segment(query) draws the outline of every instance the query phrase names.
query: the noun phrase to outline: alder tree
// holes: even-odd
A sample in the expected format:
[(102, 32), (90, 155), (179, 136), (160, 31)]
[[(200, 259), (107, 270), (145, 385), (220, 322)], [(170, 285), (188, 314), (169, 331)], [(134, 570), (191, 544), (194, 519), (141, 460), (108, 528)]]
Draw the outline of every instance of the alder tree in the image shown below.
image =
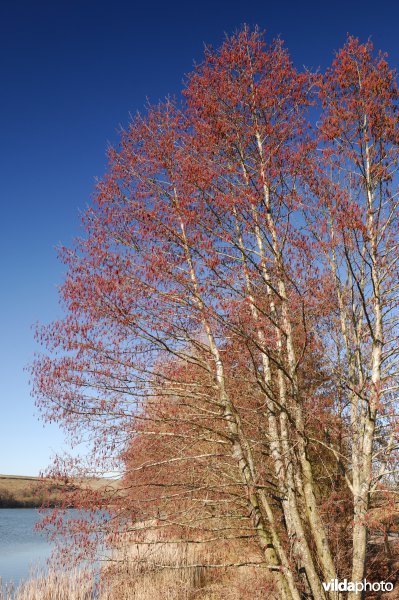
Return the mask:
[[(79, 486), (73, 494), (74, 505), (93, 511), (93, 520), (66, 523), (54, 513), (46, 518), (59, 530), (67, 532), (75, 550), (87, 557), (89, 544), (142, 540), (144, 531), (157, 531), (158, 540), (191, 541), (212, 547), (218, 569), (254, 563), (269, 571), (276, 598), (327, 600), (343, 596), (322, 586), (332, 579), (394, 578), (390, 533), (397, 525), (397, 424), (398, 206), (399, 115), (397, 85), (385, 56), (375, 54), (372, 45), (350, 37), (325, 74), (297, 70), (280, 39), (267, 44), (262, 33), (245, 29), (225, 41), (219, 50), (207, 49), (203, 61), (188, 78), (180, 99), (163, 101), (132, 120), (117, 148), (109, 150), (109, 166), (84, 217), (84, 234), (73, 247), (60, 251), (68, 272), (60, 293), (66, 317), (37, 329), (44, 351), (33, 364), (34, 393), (46, 419), (60, 422), (75, 443), (86, 440), (92, 452), (81, 459), (58, 458), (51, 473), (56, 477), (81, 478), (119, 472), (118, 487)], [(378, 550), (377, 536), (385, 538), (385, 551)], [(99, 508), (109, 515), (98, 520)]]

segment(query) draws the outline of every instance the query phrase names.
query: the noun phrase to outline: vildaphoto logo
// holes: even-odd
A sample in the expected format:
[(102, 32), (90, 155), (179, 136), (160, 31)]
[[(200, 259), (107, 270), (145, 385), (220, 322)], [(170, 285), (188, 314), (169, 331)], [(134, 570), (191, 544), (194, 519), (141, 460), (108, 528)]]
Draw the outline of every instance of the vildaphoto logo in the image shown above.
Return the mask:
[(376, 592), (381, 591), (388, 591), (388, 592), (393, 590), (393, 583), (389, 582), (382, 581), (378, 582), (370, 582), (365, 579), (363, 581), (353, 582), (346, 579), (340, 580), (336, 579), (332, 579), (328, 582), (323, 582), (323, 586), (325, 591), (353, 591), (355, 592), (372, 591)]

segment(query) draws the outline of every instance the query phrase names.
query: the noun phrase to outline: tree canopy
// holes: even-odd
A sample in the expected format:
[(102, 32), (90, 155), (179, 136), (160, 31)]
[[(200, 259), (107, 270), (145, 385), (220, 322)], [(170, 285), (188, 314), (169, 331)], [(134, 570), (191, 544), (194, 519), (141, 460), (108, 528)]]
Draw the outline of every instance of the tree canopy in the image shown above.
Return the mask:
[[(114, 518), (102, 522), (101, 532), (111, 544), (127, 533), (141, 537), (144, 525), (175, 541), (191, 540), (225, 549), (219, 564), (228, 563), (228, 548), (239, 540), (240, 564), (256, 562), (269, 570), (277, 598), (289, 600), (339, 598), (338, 592), (325, 590), (322, 583), (336, 578), (393, 577), (391, 557), (369, 542), (376, 529), (387, 534), (396, 524), (398, 297), (398, 189), (399, 123), (397, 82), (385, 56), (350, 36), (325, 74), (297, 70), (281, 40), (266, 42), (262, 33), (245, 29), (226, 39), (219, 50), (207, 49), (202, 63), (188, 77), (180, 99), (167, 99), (134, 118), (121, 136), (119, 146), (109, 151), (109, 166), (84, 217), (85, 236), (60, 253), (68, 271), (60, 293), (66, 317), (38, 329), (37, 335), (46, 350), (33, 364), (34, 392), (45, 418), (61, 423), (76, 442), (88, 435), (94, 452), (82, 461), (57, 461), (53, 472), (67, 476), (120, 470), (123, 477), (118, 490), (108, 495), (92, 489), (77, 492), (82, 508), (107, 508)], [(79, 534), (83, 544), (88, 544), (87, 524)]]

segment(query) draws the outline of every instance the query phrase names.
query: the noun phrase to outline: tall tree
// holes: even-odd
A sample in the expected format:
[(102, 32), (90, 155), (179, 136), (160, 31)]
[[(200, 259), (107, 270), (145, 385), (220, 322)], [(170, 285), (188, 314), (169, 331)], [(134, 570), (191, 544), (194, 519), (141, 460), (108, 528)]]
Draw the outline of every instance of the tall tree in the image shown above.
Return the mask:
[(349, 402), (350, 440), (351, 453), (346, 466), (350, 474), (348, 483), (354, 499), (353, 558), (352, 581), (361, 581), (365, 573), (367, 548), (368, 511), (373, 497), (391, 469), (397, 446), (397, 368), (398, 346), (397, 314), (398, 298), (398, 201), (397, 178), (399, 147), (398, 91), (394, 75), (382, 54), (374, 58), (372, 43), (360, 44), (356, 38), (349, 38), (345, 46), (337, 55), (332, 67), (325, 75), (320, 91), (324, 109), (320, 126), (324, 164), (325, 190), (320, 194), (318, 208), (323, 216), (317, 223), (317, 237), (333, 277), (340, 321), (339, 348), (337, 352), (336, 376)]
[[(204, 62), (190, 75), (180, 104), (168, 100), (134, 119), (117, 149), (110, 151), (110, 167), (84, 220), (86, 236), (62, 254), (68, 270), (62, 293), (67, 317), (37, 332), (49, 352), (34, 363), (35, 392), (47, 418), (60, 420), (76, 439), (88, 431), (93, 441), (93, 463), (108, 472), (118, 463), (125, 473), (125, 490), (111, 499), (116, 516), (102, 526), (113, 539), (139, 519), (174, 529), (173, 535), (197, 537), (198, 541), (245, 539), (256, 545), (273, 579), (277, 597), (289, 600), (338, 598), (338, 592), (324, 589), (323, 582), (348, 574), (350, 506), (349, 493), (353, 496), (353, 581), (361, 580), (365, 571), (370, 496), (386, 484), (396, 447), (395, 393), (396, 323), (396, 194), (393, 189), (397, 137), (396, 86), (384, 59), (373, 60), (370, 48), (350, 39), (324, 79), (296, 71), (281, 41), (266, 45), (260, 33), (245, 30), (226, 40), (219, 51), (207, 50)], [(323, 105), (318, 140), (306, 119), (310, 106), (314, 112), (318, 88)], [(85, 492), (84, 505), (105, 506), (102, 494)], [(334, 522), (334, 509), (344, 504), (341, 530)]]

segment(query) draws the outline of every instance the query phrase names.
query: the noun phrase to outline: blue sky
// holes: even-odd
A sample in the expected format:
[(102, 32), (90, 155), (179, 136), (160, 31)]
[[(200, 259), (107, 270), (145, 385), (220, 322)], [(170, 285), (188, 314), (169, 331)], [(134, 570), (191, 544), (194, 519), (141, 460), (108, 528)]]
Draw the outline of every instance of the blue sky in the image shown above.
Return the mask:
[(24, 368), (32, 359), (35, 348), (31, 326), (36, 321), (47, 322), (60, 315), (57, 299), (57, 285), (62, 282), (63, 270), (57, 261), (55, 247), (61, 243), (68, 244), (79, 232), (79, 214), (91, 199), (95, 178), (103, 174), (106, 167), (105, 153), (108, 143), (116, 143), (118, 126), (128, 124), (129, 114), (143, 108), (147, 97), (152, 101), (179, 92), (184, 74), (190, 71), (194, 61), (201, 61), (204, 42), (219, 46), (225, 32), (231, 33), (245, 23), (266, 29), (271, 37), (280, 33), (297, 64), (324, 68), (344, 41), (347, 31), (365, 40), (371, 35), (376, 47), (388, 52), (392, 67), (399, 67), (398, 4), (394, 1), (373, 2), (354, 0), (326, 2), (250, 0), (240, 1), (165, 2), (79, 1), (24, 1), (0, 2), (0, 199), (1, 205), (0, 234), (0, 324), (1, 346), (0, 375), (0, 473), (35, 474), (46, 467), (53, 452), (63, 449), (63, 435), (55, 425), (45, 427), (38, 421)]

